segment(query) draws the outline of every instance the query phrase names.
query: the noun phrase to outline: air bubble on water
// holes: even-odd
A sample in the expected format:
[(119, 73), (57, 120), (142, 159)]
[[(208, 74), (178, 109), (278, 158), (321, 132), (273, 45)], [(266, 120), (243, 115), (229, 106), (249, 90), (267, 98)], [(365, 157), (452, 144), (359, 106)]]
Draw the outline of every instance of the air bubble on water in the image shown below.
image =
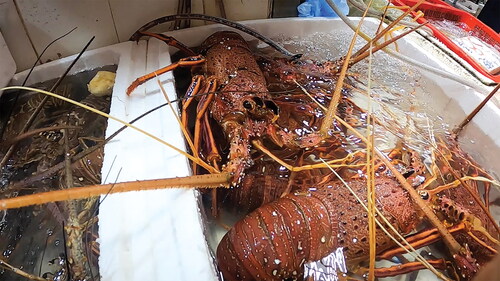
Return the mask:
[(62, 269), (60, 270), (55, 273), (53, 278), (51, 279), (54, 281), (63, 281), (67, 278), (65, 278), (66, 273), (65, 275), (65, 271), (66, 270)]
[(8, 257), (12, 254), (12, 249), (9, 248), (9, 249), (4, 250), (3, 255), (3, 256), (7, 258)]

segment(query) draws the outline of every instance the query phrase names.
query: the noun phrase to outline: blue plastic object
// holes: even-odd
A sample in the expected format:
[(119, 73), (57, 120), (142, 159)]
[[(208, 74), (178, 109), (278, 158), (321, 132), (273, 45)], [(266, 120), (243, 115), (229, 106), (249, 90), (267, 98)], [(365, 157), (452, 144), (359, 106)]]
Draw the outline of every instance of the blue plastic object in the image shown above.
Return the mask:
[[(305, 0), (307, 1), (301, 4), (297, 8), (299, 17), (334, 17), (332, 18), (339, 17), (328, 4), (325, 0)], [(333, 1), (341, 11), (343, 15), (347, 15), (349, 11), (349, 8), (345, 0), (333, 0)]]

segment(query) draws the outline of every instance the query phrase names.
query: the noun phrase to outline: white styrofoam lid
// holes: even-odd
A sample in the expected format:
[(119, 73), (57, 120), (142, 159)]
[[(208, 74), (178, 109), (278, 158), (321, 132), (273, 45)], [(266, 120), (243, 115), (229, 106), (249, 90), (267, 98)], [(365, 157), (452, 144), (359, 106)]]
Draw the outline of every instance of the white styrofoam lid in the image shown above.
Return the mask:
[[(11, 54), (1, 33), (0, 34), (0, 88), (4, 87), (8, 84), (12, 77), (15, 73), (16, 69), (16, 65), (14, 59), (13, 59)], [(1, 96), (1, 92), (0, 90), (0, 94)]]

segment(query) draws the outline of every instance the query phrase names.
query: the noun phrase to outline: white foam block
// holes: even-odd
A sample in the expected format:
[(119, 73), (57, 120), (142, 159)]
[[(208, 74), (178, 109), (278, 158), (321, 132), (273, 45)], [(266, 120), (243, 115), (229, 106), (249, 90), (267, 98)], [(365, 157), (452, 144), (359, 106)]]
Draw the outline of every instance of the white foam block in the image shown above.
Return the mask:
[[(215, 273), (205, 240), (197, 202), (197, 191), (186, 189), (167, 189), (161, 190), (134, 192), (110, 195), (105, 198), (99, 209), (100, 270), (103, 281), (150, 280), (216, 280)], [(122, 132), (106, 146), (103, 176), (108, 175), (106, 183), (177, 177), (189, 175), (188, 163), (185, 157), (161, 143), (129, 128)], [(140, 86), (129, 97), (125, 95), (125, 90), (135, 78), (170, 64), (170, 56), (166, 47), (155, 40), (148, 43), (143, 41), (137, 45), (133, 45), (129, 53), (121, 55), (112, 101), (111, 114), (128, 122), (150, 109), (166, 102), (155, 79)], [(181, 149), (184, 149), (184, 141), (176, 119), (168, 106), (150, 114), (133, 124)], [(176, 98), (172, 73), (167, 73), (159, 77), (172, 101)], [(123, 125), (109, 120), (107, 137)]]

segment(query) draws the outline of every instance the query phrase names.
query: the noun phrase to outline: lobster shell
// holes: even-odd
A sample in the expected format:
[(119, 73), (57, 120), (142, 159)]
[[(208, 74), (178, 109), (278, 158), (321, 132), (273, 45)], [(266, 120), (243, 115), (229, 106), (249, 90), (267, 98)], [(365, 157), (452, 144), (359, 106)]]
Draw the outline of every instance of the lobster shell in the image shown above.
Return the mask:
[[(304, 263), (318, 260), (326, 256), (339, 247), (343, 247), (344, 253), (348, 261), (352, 263), (367, 258), (369, 249), (368, 232), (368, 218), (363, 207), (340, 181), (334, 180), (317, 186), (307, 191), (290, 194), (256, 210), (241, 220), (224, 236), (217, 249), (217, 259), (225, 280), (280, 280), (288, 278), (302, 280)], [(402, 234), (407, 234), (418, 224), (419, 219), (409, 195), (401, 188), (395, 179), (383, 176), (376, 179), (375, 184), (377, 199), (377, 207)], [(348, 184), (362, 200), (366, 203), (366, 180), (352, 180)], [(393, 245), (389, 237), (378, 230), (377, 235), (377, 251), (383, 251)]]

